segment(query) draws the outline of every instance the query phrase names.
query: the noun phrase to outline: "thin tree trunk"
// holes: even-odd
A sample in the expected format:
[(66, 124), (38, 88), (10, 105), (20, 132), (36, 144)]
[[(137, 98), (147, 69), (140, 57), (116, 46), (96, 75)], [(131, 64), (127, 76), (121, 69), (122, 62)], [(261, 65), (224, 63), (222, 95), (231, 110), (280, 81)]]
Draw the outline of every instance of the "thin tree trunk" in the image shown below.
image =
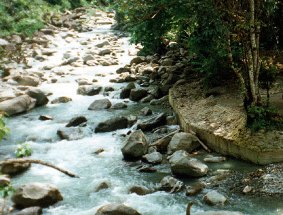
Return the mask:
[(6, 164), (23, 163), (32, 163), (39, 164), (50, 167), (59, 171), (71, 177), (75, 177), (79, 178), (79, 176), (77, 176), (77, 175), (73, 173), (56, 166), (50, 163), (44, 161), (33, 159), (25, 158), (21, 158), (19, 159), (13, 159), (5, 160), (0, 162), (0, 165)]

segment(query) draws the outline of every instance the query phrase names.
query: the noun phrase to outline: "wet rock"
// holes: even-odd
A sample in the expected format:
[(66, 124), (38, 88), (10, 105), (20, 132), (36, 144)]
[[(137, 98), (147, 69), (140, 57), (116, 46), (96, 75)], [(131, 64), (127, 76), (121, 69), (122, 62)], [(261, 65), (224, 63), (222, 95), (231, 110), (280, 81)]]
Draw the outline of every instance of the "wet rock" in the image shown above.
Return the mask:
[(106, 46), (110, 45), (109, 41), (104, 41), (102, 42), (101, 42), (95, 45), (96, 47), (101, 48), (105, 46)]
[(181, 132), (180, 133), (176, 133), (172, 138), (168, 146), (168, 154), (171, 154), (179, 150), (184, 150), (190, 153), (191, 152), (199, 146), (198, 138), (194, 135), (189, 133)]
[(169, 159), (170, 164), (172, 173), (178, 175), (193, 177), (201, 177), (207, 174), (208, 170), (208, 167), (200, 161), (194, 158), (191, 158), (186, 151), (180, 150), (178, 151), (177, 151), (170, 156)]
[(4, 187), (10, 184), (11, 180), (9, 176), (7, 175), (0, 175), (0, 187)]
[(117, 110), (122, 109), (124, 109), (128, 107), (127, 104), (126, 104), (123, 102), (119, 102), (115, 104), (112, 106), (112, 108)]
[(13, 80), (17, 82), (19, 85), (28, 86), (34, 86), (34, 87), (39, 85), (40, 81), (39, 78), (31, 76), (19, 76), (21, 75), (13, 77)]
[(131, 127), (132, 126), (137, 122), (138, 118), (137, 116), (131, 115), (127, 117), (128, 121), (128, 125)]
[(147, 103), (153, 100), (155, 98), (151, 95), (147, 95), (147, 96), (141, 99), (140, 102), (143, 103)]
[(97, 110), (108, 109), (110, 108), (112, 104), (111, 104), (110, 100), (105, 98), (106, 99), (102, 99), (96, 100), (92, 103), (90, 105), (88, 108), (88, 110)]
[(154, 142), (153, 145), (158, 149), (156, 150), (162, 153), (168, 152), (167, 151), (167, 149), (170, 142), (172, 138), (173, 137), (168, 136), (164, 138), (162, 138)]
[(65, 139), (70, 141), (72, 140), (76, 140), (81, 139), (85, 136), (84, 132), (81, 127), (71, 127), (67, 128), (64, 128), (60, 129), (57, 131), (57, 135), (63, 140)]
[(95, 188), (95, 192), (98, 192), (105, 189), (108, 189), (110, 186), (108, 182), (102, 182)]
[(147, 188), (143, 186), (134, 186), (129, 189), (129, 193), (136, 193), (136, 194), (141, 196), (146, 195), (152, 193), (152, 191)]
[(132, 83), (129, 83), (126, 87), (121, 90), (120, 94), (120, 98), (122, 99), (129, 98), (131, 90), (136, 88), (135, 84), (133, 83), (135, 82), (130, 82)]
[(54, 186), (49, 184), (39, 183), (29, 183), (31, 184), (26, 184), (22, 186), (16, 190), (12, 197), (12, 201), (15, 203), (16, 207), (23, 208), (31, 207), (36, 206), (43, 207), (47, 207), (56, 203), (59, 201), (63, 200), (63, 198), (61, 194), (58, 189)]
[(124, 67), (122, 67), (117, 70), (116, 71), (117, 74), (127, 73), (131, 73), (130, 68)]
[(52, 104), (67, 103), (71, 101), (72, 101), (72, 99), (68, 97), (62, 96), (63, 97), (59, 97), (51, 101), (51, 105)]
[(86, 117), (82, 116), (77, 116), (79, 117), (75, 117), (70, 120), (66, 126), (67, 127), (76, 127), (86, 123), (87, 121)]
[(101, 149), (97, 149), (94, 153), (94, 154), (98, 155), (105, 151), (103, 148), (99, 148)]
[(248, 186), (244, 187), (244, 188), (242, 192), (245, 194), (250, 193), (252, 191), (252, 187), (251, 186)]
[(134, 58), (133, 58), (130, 63), (130, 65), (137, 64), (139, 64), (145, 61), (146, 60), (145, 57), (139, 56)]
[(161, 126), (165, 124), (166, 122), (166, 114), (164, 113), (162, 113), (148, 120), (145, 120), (139, 123), (138, 122), (137, 128), (142, 130), (143, 131), (150, 131), (159, 126)]
[(27, 95), (23, 95), (9, 100), (4, 101), (0, 103), (0, 111), (2, 111), (6, 113), (11, 116), (12, 115), (13, 115), (25, 112), (30, 110), (35, 107), (36, 101), (36, 100)]
[(103, 87), (97, 86), (80, 86), (77, 91), (78, 94), (82, 95), (91, 96), (99, 94), (102, 88)]
[(42, 215), (43, 212), (41, 207), (30, 207), (26, 208), (14, 214), (17, 215)]
[(169, 125), (177, 125), (178, 123), (177, 117), (174, 115), (172, 116), (167, 116), (166, 119), (166, 124)]
[(107, 120), (103, 122), (99, 123), (95, 129), (96, 134), (97, 133), (102, 132), (106, 132), (115, 131), (115, 130), (127, 128), (128, 124), (128, 119), (124, 117), (114, 117), (114, 118)]
[(36, 99), (36, 106), (43, 106), (47, 104), (49, 100), (45, 94), (44, 92), (39, 89), (31, 89), (33, 90), (29, 90), (27, 93), (29, 96), (35, 99)]
[(181, 191), (184, 187), (184, 185), (182, 181), (180, 181), (177, 179), (173, 177), (169, 176), (166, 176), (161, 180), (160, 185), (160, 190), (164, 190), (164, 191), (172, 193)]
[(234, 211), (226, 211), (222, 210), (224, 211), (210, 211), (200, 212), (196, 212), (195, 215), (244, 215), (243, 213)]
[(142, 215), (134, 209), (123, 204), (107, 204), (98, 209), (95, 215)]
[(143, 165), (139, 167), (136, 169), (140, 172), (151, 173), (153, 173), (157, 171), (157, 169), (152, 167), (152, 166), (147, 165)]
[(152, 114), (152, 110), (150, 108), (146, 107), (144, 107), (141, 111), (141, 112), (144, 116), (148, 116)]
[(148, 147), (148, 142), (145, 135), (144, 134), (141, 130), (137, 130), (130, 134), (124, 143), (124, 145), (121, 150), (123, 155), (125, 159), (136, 159), (140, 158), (147, 153)]
[(150, 103), (150, 105), (161, 105), (165, 103), (168, 103), (169, 99), (168, 95), (165, 96), (159, 99), (153, 99)]
[(205, 184), (203, 183), (197, 183), (195, 184), (190, 186), (186, 186), (186, 195), (188, 196), (192, 196), (196, 195), (202, 191), (205, 187)]
[(76, 82), (77, 82), (79, 86), (86, 85), (92, 85), (92, 82), (90, 80), (86, 79), (79, 78), (81, 79), (77, 79)]
[(129, 99), (133, 101), (138, 101), (147, 96), (148, 94), (147, 90), (141, 88), (139, 89), (132, 89), (130, 92), (130, 94)]
[(227, 198), (221, 194), (216, 191), (213, 190), (213, 191), (208, 192), (203, 198), (206, 203), (210, 205), (224, 205), (224, 204), (227, 200)]
[(157, 164), (161, 163), (163, 158), (161, 153), (157, 152), (153, 152), (148, 154), (147, 154), (143, 156), (143, 159), (147, 162), (153, 164)]
[(111, 92), (116, 90), (112, 87), (109, 86), (104, 88), (104, 92)]
[(98, 52), (100, 53), (97, 53), (101, 56), (107, 55), (111, 54), (112, 51), (109, 49), (104, 49)]
[(53, 120), (53, 117), (51, 116), (45, 115), (41, 115), (41, 117), (40, 115), (38, 119), (43, 121), (52, 120)]
[(226, 157), (221, 156), (217, 156), (209, 155), (205, 158), (204, 157), (204, 162), (211, 163), (219, 163), (225, 161), (226, 161)]
[(31, 164), (29, 163), (14, 163), (12, 164), (2, 164), (1, 169), (1, 173), (4, 174), (12, 175), (16, 175), (25, 171), (31, 167)]

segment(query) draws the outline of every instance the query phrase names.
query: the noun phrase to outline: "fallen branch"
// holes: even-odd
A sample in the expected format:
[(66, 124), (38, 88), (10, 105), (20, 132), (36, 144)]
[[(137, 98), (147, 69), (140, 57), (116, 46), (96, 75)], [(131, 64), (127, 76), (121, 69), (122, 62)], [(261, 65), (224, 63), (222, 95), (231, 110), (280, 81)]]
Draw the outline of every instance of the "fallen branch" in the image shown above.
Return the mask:
[(159, 142), (171, 136), (172, 136), (180, 131), (180, 129), (176, 129), (176, 130), (164, 136), (157, 140), (149, 146), (154, 146), (158, 145)]
[(0, 165), (10, 164), (19, 163), (32, 163), (39, 164), (50, 167), (59, 171), (71, 177), (74, 177), (79, 178), (79, 176), (75, 175), (75, 174), (63, 169), (52, 164), (44, 161), (34, 159), (24, 158), (21, 158), (17, 159), (11, 159), (5, 160), (0, 162)]
[(207, 152), (211, 153), (211, 151), (200, 139), (196, 136), (197, 139), (200, 144)]

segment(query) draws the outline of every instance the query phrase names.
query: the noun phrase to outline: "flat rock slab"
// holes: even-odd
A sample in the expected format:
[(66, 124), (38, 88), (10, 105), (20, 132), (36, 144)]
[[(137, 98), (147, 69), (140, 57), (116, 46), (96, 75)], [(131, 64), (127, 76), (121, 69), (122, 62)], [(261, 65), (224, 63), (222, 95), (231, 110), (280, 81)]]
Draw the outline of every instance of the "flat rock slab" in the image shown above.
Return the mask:
[(104, 206), (103, 206), (100, 208), (98, 210), (95, 215), (142, 215), (134, 209), (123, 204), (109, 204)]

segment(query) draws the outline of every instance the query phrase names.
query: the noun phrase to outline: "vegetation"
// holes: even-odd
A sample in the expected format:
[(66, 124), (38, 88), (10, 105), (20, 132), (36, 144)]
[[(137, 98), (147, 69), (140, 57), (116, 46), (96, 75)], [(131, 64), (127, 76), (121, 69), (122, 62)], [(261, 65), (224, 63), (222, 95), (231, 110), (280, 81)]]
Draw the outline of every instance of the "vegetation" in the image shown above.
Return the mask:
[(4, 121), (3, 116), (0, 115), (0, 143), (2, 139), (9, 133), (9, 129), (5, 126), (5, 122)]
[[(119, 24), (128, 30), (131, 34), (132, 38), (132, 42), (140, 43), (144, 46), (143, 53), (163, 52), (164, 41), (175, 41), (188, 49), (192, 57), (191, 63), (196, 71), (202, 72), (206, 76), (207, 80), (219, 80), (219, 77), (223, 78), (228, 77), (232, 74), (237, 78), (242, 90), (244, 106), (248, 113), (250, 113), (261, 108), (268, 110), (269, 102), (266, 107), (260, 93), (260, 86), (267, 90), (269, 95), (269, 91), (276, 77), (276, 69), (274, 65), (267, 65), (262, 59), (262, 53), (267, 50), (275, 53), (283, 46), (282, 41), (282, 34), (283, 30), (282, 25), (277, 22), (283, 18), (283, 3), (277, 0), (263, 1), (257, 0), (241, 1), (233, 0), (229, 1), (219, 0), (206, 0), (202, 1), (192, 0), (170, 0), (144, 1), (132, 0), (128, 1), (120, 0), (113, 2)], [(264, 38), (267, 40), (260, 40)]]
[(27, 157), (32, 155), (32, 149), (28, 143), (21, 143), (23, 144), (19, 144), (16, 149), (15, 152), (16, 157), (19, 158)]

